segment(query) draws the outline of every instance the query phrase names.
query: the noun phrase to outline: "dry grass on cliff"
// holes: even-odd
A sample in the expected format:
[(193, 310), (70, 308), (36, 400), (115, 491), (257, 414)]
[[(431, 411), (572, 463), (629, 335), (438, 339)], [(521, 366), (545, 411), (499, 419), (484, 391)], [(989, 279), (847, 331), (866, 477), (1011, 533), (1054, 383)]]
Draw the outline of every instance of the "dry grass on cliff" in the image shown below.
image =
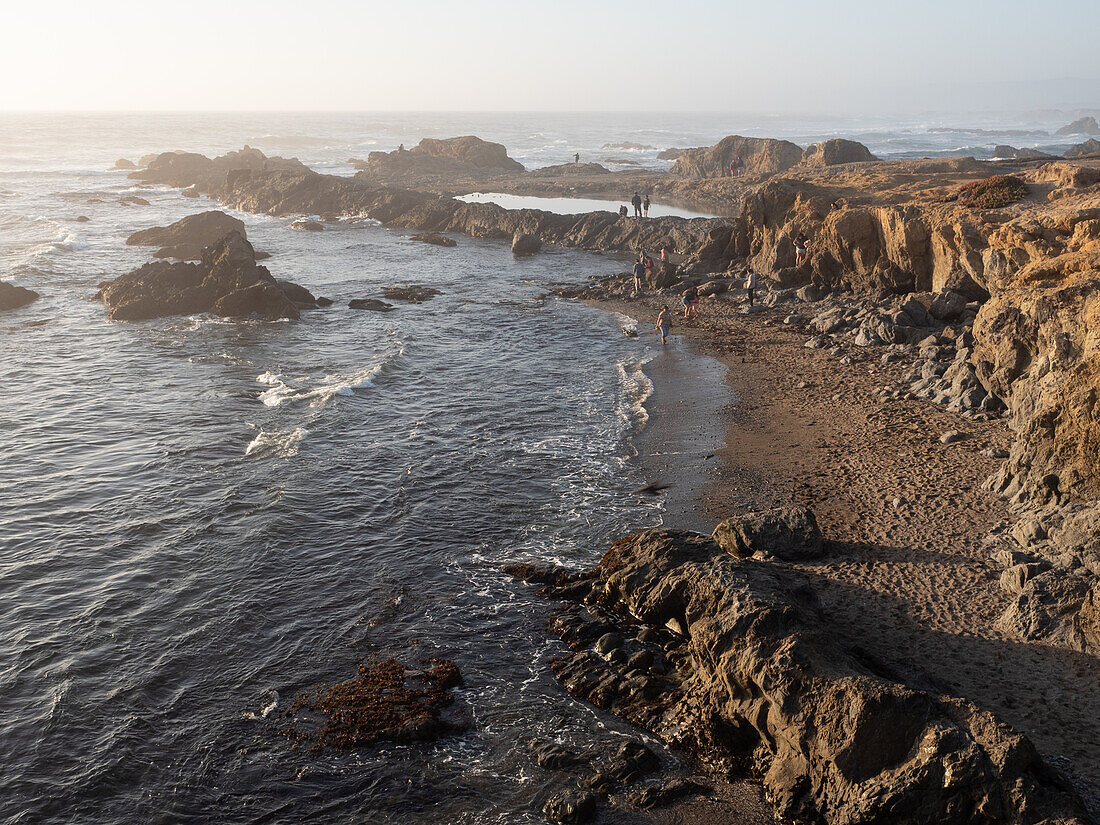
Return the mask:
[(1023, 180), (1013, 175), (996, 175), (966, 184), (958, 188), (947, 200), (954, 200), (965, 206), (983, 209), (995, 209), (1007, 206), (1029, 195), (1029, 188)]

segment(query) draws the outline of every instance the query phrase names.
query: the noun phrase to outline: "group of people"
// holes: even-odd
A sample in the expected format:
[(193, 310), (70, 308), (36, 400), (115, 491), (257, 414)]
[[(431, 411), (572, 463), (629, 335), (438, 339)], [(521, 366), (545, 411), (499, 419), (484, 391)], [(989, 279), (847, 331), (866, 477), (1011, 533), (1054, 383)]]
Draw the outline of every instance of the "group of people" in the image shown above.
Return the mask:
[[(698, 305), (700, 298), (698, 287), (690, 286), (682, 292), (682, 303), (684, 310), (684, 320), (698, 317)], [(655, 330), (659, 337), (662, 345), (666, 344), (671, 329), (673, 314), (666, 304), (661, 310), (655, 322)], [(750, 268), (747, 273), (744, 283), (747, 302), (750, 307), (754, 305), (756, 291), (758, 283), (757, 274)], [(638, 271), (640, 263), (635, 265), (635, 279), (636, 289), (639, 282)]]
[(739, 155), (730, 161), (727, 169), (729, 177), (738, 177), (744, 172), (745, 166), (744, 160)]
[[(648, 217), (648, 212), (651, 202), (648, 192), (643, 198), (636, 190), (631, 200), (631, 203), (634, 209), (634, 217)], [(623, 214), (622, 208), (619, 214)]]

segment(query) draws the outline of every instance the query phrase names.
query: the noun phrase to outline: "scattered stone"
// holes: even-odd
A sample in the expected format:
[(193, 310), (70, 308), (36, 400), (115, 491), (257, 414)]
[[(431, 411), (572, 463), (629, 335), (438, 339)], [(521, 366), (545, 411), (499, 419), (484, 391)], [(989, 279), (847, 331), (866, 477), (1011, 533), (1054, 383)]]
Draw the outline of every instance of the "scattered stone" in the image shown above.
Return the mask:
[(629, 800), (633, 805), (644, 810), (648, 810), (659, 807), (663, 807), (689, 796), (706, 793), (707, 789), (696, 783), (683, 778), (674, 778), (662, 784), (648, 787), (630, 795)]
[(620, 648), (623, 644), (623, 637), (617, 633), (609, 632), (600, 637), (595, 644), (594, 648), (598, 654), (605, 656), (615, 649)]
[(384, 297), (390, 300), (398, 300), (413, 303), (423, 303), (441, 294), (438, 289), (421, 285), (385, 287), (383, 291)]
[(806, 341), (804, 345), (806, 348), (817, 349), (822, 349), (828, 346), (830, 342), (826, 335), (817, 335)]
[(597, 810), (597, 796), (590, 792), (567, 792), (555, 796), (548, 800), (543, 809), (543, 813), (553, 821), (565, 825), (575, 825), (589, 821), (595, 817)]
[(984, 457), (992, 459), (1004, 459), (1009, 457), (1009, 451), (999, 448), (994, 448), (990, 447), (982, 450), (980, 454)]
[(535, 745), (532, 750), (536, 763), (543, 768), (555, 770), (568, 770), (580, 767), (587, 764), (591, 761), (591, 755), (580, 755), (556, 743), (548, 742)]
[(944, 444), (951, 444), (959, 442), (965, 438), (964, 434), (957, 430), (949, 430), (940, 436), (939, 441)]

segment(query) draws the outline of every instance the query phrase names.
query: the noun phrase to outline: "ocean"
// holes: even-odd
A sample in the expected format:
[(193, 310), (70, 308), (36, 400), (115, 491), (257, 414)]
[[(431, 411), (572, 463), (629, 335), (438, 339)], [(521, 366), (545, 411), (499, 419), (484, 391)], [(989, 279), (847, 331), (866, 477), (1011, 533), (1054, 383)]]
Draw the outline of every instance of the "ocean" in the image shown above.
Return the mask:
[[(635, 494), (648, 479), (636, 445), (652, 411), (655, 371), (715, 369), (678, 340), (666, 351), (625, 317), (546, 296), (552, 286), (626, 270), (623, 259), (557, 249), (516, 260), (504, 243), (461, 238), (455, 250), (422, 245), (363, 216), (349, 216), (320, 233), (290, 231), (287, 218), (238, 214), (271, 271), (337, 303), (294, 322), (244, 322), (197, 316), (114, 324), (95, 297), (97, 285), (148, 261), (151, 249), (124, 245), (128, 235), (217, 205), (165, 187), (142, 187), (111, 167), (116, 159), (175, 149), (217, 154), (249, 144), (273, 155), (296, 156), (319, 171), (351, 175), (350, 159), (431, 137), (471, 134), (502, 142), (528, 168), (570, 160), (574, 152), (616, 168), (668, 168), (655, 154), (668, 146), (706, 145), (733, 131), (810, 142), (835, 135), (860, 139), (881, 156), (958, 153), (959, 146), (1048, 145), (1051, 138), (988, 137), (975, 129), (1022, 129), (1021, 124), (743, 121), (707, 115), (152, 114), (11, 114), (0, 116), (0, 277), (42, 293), (31, 306), (0, 315), (0, 775), (0, 820), (12, 823), (542, 822), (541, 802), (568, 780), (534, 765), (529, 746), (541, 740), (604, 750), (637, 731), (568, 697), (550, 676), (548, 661), (563, 648), (544, 631), (553, 608), (499, 570), (516, 559), (590, 565), (617, 538), (641, 527), (677, 523), (663, 501)], [(451, 657), (466, 677), (456, 701), (467, 731), (432, 743), (313, 754), (291, 745), (279, 712), (300, 692), (350, 677), (361, 659), (390, 655), (406, 660)], [(438, 299), (385, 314), (350, 311), (346, 302), (403, 282), (439, 288)], [(654, 744), (671, 770), (676, 757)]]

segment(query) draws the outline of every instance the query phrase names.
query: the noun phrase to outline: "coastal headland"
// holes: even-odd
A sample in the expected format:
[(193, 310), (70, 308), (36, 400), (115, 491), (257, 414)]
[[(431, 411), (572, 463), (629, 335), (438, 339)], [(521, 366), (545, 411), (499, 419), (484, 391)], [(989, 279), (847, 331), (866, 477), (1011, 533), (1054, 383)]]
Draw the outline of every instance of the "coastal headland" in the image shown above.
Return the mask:
[[(518, 565), (511, 571), (567, 605), (553, 627), (572, 650), (554, 668), (569, 692), (635, 722), (724, 774), (758, 779), (779, 818), (813, 822), (1012, 823), (1092, 821), (1100, 793), (1100, 406), (1100, 158), (1016, 159), (987, 164), (968, 158), (879, 162), (850, 145), (808, 147), (733, 136), (714, 146), (684, 151), (671, 172), (608, 172), (583, 163), (523, 172), (491, 144), (467, 138), (369, 158), (353, 178), (318, 174), (300, 163), (247, 149), (217, 158), (175, 152), (144, 159), (132, 178), (196, 191), (242, 211), (332, 219), (359, 214), (400, 229), (506, 239), (528, 234), (547, 244), (615, 253), (671, 248), (678, 264), (658, 265), (642, 299), (634, 296), (626, 274), (566, 292), (648, 321), (689, 286), (703, 294), (699, 319), (681, 325), (727, 363), (734, 392), (723, 474), (704, 495), (705, 510), (722, 523), (712, 536), (648, 530), (617, 542), (589, 571)], [(457, 201), (451, 195), (479, 191), (626, 198), (635, 190), (724, 217), (635, 219), (608, 212), (568, 215)], [(607, 790), (578, 788), (577, 804), (553, 809), (560, 822), (609, 807)], [(751, 268), (762, 276), (757, 305), (746, 307), (741, 278)], [(794, 240), (808, 237), (807, 255), (797, 259)]]

